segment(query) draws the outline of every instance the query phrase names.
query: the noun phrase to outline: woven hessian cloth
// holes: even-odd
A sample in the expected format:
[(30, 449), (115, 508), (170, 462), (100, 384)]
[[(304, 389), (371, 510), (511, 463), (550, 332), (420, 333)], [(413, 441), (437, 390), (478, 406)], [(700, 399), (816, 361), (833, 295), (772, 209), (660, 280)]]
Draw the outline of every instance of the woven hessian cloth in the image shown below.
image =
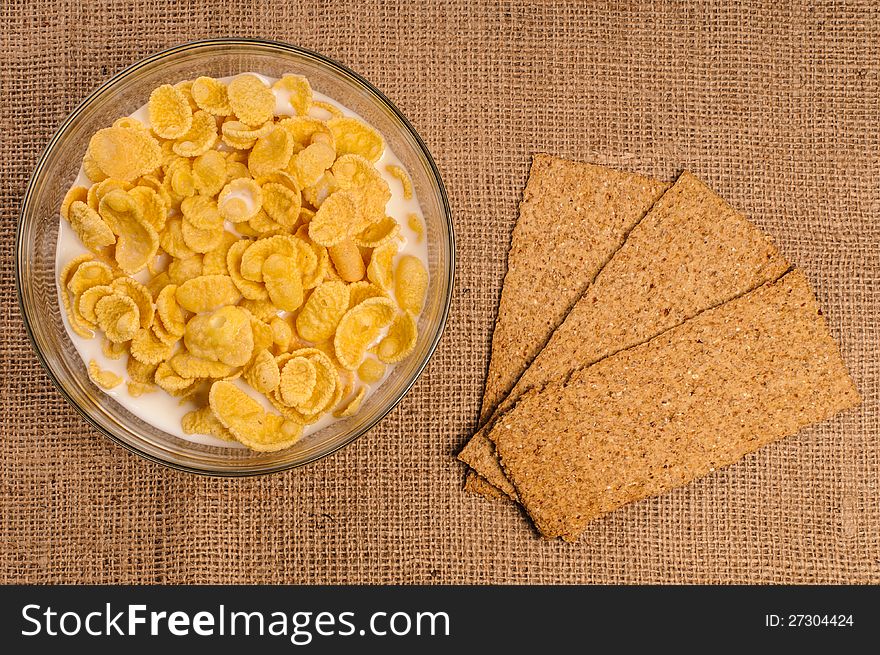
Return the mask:
[[(4, 1), (0, 10), (0, 206), (2, 212), (0, 462), (0, 577), (4, 582), (155, 583), (419, 583), (880, 582), (880, 446), (877, 350), (880, 344), (880, 14), (876, 2), (772, 2), (740, 9), (728, 2), (530, 3), (471, 2), (329, 3), (81, 3)], [(395, 411), (357, 443), (308, 468), (256, 479), (209, 479), (169, 470), (132, 455), (88, 427), (55, 390), (30, 349), (16, 301), (13, 274), (14, 229), (27, 178), (50, 135), (76, 103), (109, 76), (146, 55), (191, 39), (230, 35), (272, 38), (314, 49), (348, 65), (380, 87), (412, 121), (434, 154), (450, 195), (458, 239), (457, 286), (445, 337), (422, 378)], [(486, 501), (462, 491), (463, 468), (453, 457), (475, 428), (509, 241), (532, 153), (539, 151), (623, 168), (666, 179), (690, 169), (768, 232), (811, 281), (865, 402), (860, 408), (762, 450), (688, 487), (622, 509), (593, 523), (576, 545), (541, 540), (514, 504)]]

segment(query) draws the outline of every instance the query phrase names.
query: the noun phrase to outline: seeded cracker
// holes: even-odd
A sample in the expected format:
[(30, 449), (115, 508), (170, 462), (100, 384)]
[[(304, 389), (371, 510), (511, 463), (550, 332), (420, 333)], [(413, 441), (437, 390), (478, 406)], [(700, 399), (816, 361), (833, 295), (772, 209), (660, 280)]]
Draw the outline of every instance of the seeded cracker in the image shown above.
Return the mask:
[(757, 449), (860, 403), (859, 396), (803, 273), (795, 271), (740, 298), (703, 313), (644, 344), (619, 353), (573, 375), (567, 383), (554, 383), (541, 391), (529, 392), (496, 424), (490, 435), (527, 511), (543, 536), (576, 540), (589, 521), (620, 506), (682, 486)]
[[(508, 409), (524, 392), (565, 376), (573, 369), (589, 365), (615, 352), (637, 345), (709, 308), (727, 301), (781, 276), (789, 267), (770, 239), (690, 173), (683, 173), (672, 187), (632, 231), (624, 244), (600, 273), (499, 407), (498, 414)], [(483, 429), (466, 447), (461, 455), (481, 476), (511, 495), (514, 489), (504, 478)]]
[(589, 164), (568, 161), (543, 154), (534, 155), (529, 179), (520, 206), (520, 217), (514, 229), (492, 346), (492, 353), (481, 411), (481, 424), (489, 417), (593, 278), (622, 243), (627, 234), (669, 185), (649, 178)]

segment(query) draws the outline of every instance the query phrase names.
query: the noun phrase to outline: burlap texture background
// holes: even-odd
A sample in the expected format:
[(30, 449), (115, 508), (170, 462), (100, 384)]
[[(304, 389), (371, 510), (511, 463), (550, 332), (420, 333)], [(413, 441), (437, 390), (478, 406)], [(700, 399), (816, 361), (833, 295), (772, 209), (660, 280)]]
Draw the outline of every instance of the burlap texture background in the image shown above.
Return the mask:
[[(0, 4), (0, 335), (3, 377), (0, 418), (0, 579), (7, 582), (138, 582), (151, 583), (304, 582), (510, 583), (567, 582), (880, 582), (880, 424), (877, 348), (880, 343), (880, 13), (876, 2), (770, 2), (745, 8), (729, 2), (534, 3), (468, 2), (333, 3), (257, 2), (14, 2)], [(88, 428), (50, 385), (25, 337), (15, 296), (12, 267), (15, 221), (28, 175), (48, 138), (74, 104), (115, 71), (156, 50), (196, 38), (231, 35), (275, 38), (318, 50), (353, 67), (383, 89), (412, 121), (434, 153), (450, 193), (459, 242), (458, 279), (452, 314), (442, 343), (421, 381), (380, 427), (345, 450), (309, 468), (259, 479), (217, 480), (177, 473), (134, 457)], [(773, 235), (787, 257), (806, 270), (864, 399), (862, 408), (772, 446), (685, 489), (630, 506), (594, 523), (577, 545), (541, 541), (514, 505), (482, 501), (461, 491), (463, 468), (452, 459), (475, 425), (509, 238), (531, 155), (535, 150), (621, 167), (668, 179), (687, 167)]]

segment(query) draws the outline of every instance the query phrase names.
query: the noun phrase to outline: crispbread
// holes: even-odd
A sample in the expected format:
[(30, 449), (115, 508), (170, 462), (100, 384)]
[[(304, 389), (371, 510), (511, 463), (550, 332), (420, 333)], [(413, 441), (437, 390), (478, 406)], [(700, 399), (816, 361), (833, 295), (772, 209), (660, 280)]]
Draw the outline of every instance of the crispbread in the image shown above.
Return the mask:
[(468, 470), (466, 475), (464, 487), (466, 491), (484, 496), (488, 498), (499, 500), (510, 500), (510, 497), (497, 487), (493, 485), (480, 476), (474, 470)]
[(520, 216), (513, 233), (497, 320), (493, 335), (491, 359), (481, 408), (481, 423), (491, 415), (496, 405), (507, 393), (604, 264), (620, 246), (628, 233), (670, 185), (649, 178), (590, 164), (564, 160), (544, 154), (535, 154), (520, 208)]
[(520, 499), (543, 536), (576, 539), (590, 520), (623, 505), (686, 484), (736, 460), (758, 448), (858, 404), (859, 396), (803, 273), (795, 271), (744, 296), (707, 311), (640, 346), (617, 353), (588, 368), (575, 372), (567, 383), (554, 383), (521, 397), (515, 408), (498, 419), (490, 434), (507, 475), (514, 483)]
[[(685, 171), (632, 231), (625, 242), (599, 274), (497, 409), (496, 416), (507, 410), (526, 391), (559, 379), (579, 367), (590, 365), (612, 353), (637, 345), (709, 308), (727, 301), (781, 276), (790, 267), (770, 239), (694, 176)], [(489, 482), (513, 497), (515, 492), (499, 466), (484, 426), (458, 456)]]

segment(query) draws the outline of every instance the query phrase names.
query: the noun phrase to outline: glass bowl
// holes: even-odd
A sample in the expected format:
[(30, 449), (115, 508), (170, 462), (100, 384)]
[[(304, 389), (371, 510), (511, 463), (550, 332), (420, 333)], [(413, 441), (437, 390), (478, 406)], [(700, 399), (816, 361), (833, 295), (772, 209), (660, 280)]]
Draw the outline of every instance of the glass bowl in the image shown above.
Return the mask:
[[(359, 75), (320, 55), (287, 44), (245, 39), (216, 39), (190, 43), (150, 56), (114, 76), (76, 107), (53, 136), (39, 160), (24, 195), (17, 233), (16, 282), (25, 325), (38, 357), (60, 392), (88, 422), (115, 442), (148, 459), (189, 472), (212, 475), (239, 476), (273, 473), (313, 462), (349, 444), (375, 426), (400, 401), (421, 374), (441, 337), (451, 302), (454, 274), (454, 235), (448, 199), (438, 171), (423, 141), (400, 111), (382, 93)], [(396, 366), (387, 380), (372, 393), (355, 416), (336, 421), (288, 449), (270, 454), (197, 444), (166, 433), (137, 418), (91, 384), (83, 362), (66, 333), (56, 291), (55, 256), (61, 199), (75, 178), (91, 134), (145, 104), (153, 87), (203, 75), (221, 77), (251, 70), (278, 78), (285, 73), (304, 74), (316, 89), (354, 110), (379, 130), (410, 173), (425, 219), (430, 280), (425, 309), (419, 319), (419, 338), (413, 355)]]

